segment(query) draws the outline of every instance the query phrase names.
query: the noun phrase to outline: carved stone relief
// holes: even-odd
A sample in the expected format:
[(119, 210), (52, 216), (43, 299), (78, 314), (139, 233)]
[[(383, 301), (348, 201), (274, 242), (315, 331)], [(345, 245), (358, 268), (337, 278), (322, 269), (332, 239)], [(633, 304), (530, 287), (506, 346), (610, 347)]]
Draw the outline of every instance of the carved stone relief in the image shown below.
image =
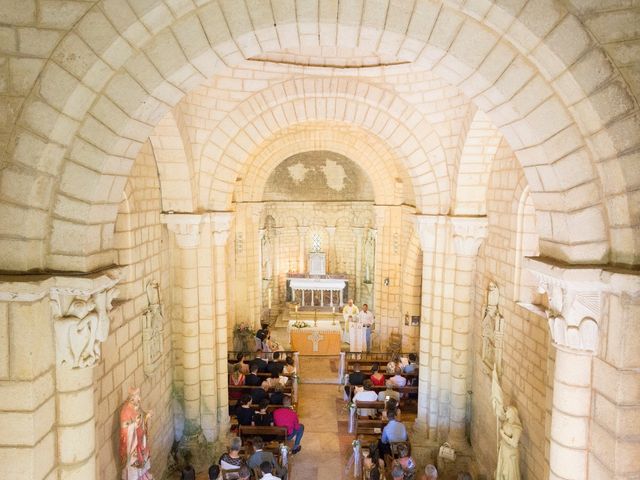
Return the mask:
[(118, 296), (118, 290), (114, 287), (93, 293), (76, 292), (57, 289), (51, 290), (51, 303), (56, 339), (56, 353), (58, 365), (70, 368), (86, 368), (97, 364), (101, 356), (101, 343), (107, 339), (110, 325), (109, 313), (112, 308), (111, 302)]
[(163, 344), (164, 318), (162, 305), (160, 300), (159, 285), (158, 281), (152, 281), (147, 284), (146, 290), (148, 301), (148, 305), (143, 312), (142, 320), (143, 322), (143, 331), (144, 373), (148, 376), (152, 375), (160, 363), (164, 349)]
[(502, 353), (504, 329), (504, 319), (499, 310), (500, 291), (498, 287), (494, 282), (490, 282), (487, 291), (487, 302), (483, 310), (484, 312), (482, 323), (482, 359), (489, 372), (495, 369), (501, 374)]
[(601, 293), (597, 291), (581, 291), (573, 289), (568, 282), (560, 282), (538, 274), (539, 285), (538, 291), (547, 295), (548, 305), (545, 309), (551, 336), (555, 344), (577, 350), (592, 352), (596, 352), (598, 345), (599, 330), (598, 321), (600, 317), (601, 303)]

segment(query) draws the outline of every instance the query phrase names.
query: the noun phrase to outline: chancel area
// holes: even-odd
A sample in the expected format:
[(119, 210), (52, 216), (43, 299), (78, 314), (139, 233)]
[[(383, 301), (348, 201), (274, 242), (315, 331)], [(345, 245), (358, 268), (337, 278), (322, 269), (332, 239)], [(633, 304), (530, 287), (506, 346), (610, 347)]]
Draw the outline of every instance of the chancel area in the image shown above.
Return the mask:
[(461, 480), (630, 480), (640, 477), (640, 144), (638, 8), (633, 2), (573, 0), (455, 1), (413, 0), (0, 0), (0, 478), (17, 480), (330, 479)]

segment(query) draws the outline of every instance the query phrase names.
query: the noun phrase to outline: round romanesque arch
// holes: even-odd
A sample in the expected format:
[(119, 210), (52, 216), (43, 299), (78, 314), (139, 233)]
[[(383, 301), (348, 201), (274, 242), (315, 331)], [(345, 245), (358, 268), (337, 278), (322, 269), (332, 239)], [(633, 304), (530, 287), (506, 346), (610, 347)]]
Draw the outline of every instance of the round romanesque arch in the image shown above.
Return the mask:
[(333, 83), (319, 80), (292, 80), (255, 95), (221, 122), (219, 128), (224, 134), (212, 134), (212, 138), (203, 149), (202, 163), (201, 191), (208, 196), (203, 206), (211, 211), (229, 208), (229, 198), (233, 190), (238, 173), (246, 159), (272, 134), (291, 125), (302, 124), (309, 121), (336, 122), (368, 131), (370, 137), (375, 137), (384, 142), (406, 170), (416, 193), (416, 205), (422, 212), (443, 213), (449, 211), (449, 177), (445, 154), (438, 136), (430, 125), (404, 101), (380, 88), (349, 79), (339, 79)]
[(200, 2), (196, 4), (155, 1), (131, 4), (101, 0), (46, 38), (50, 45), (33, 53), (41, 59), (33, 63), (16, 98), (16, 116), (7, 139), (7, 156), (2, 175), (2, 216), (26, 221), (8, 221), (2, 234), (2, 268), (10, 270), (49, 269), (89, 271), (113, 262), (112, 245), (105, 231), (112, 231), (122, 190), (138, 150), (165, 113), (188, 92), (223, 68), (257, 56), (268, 61), (270, 52), (315, 48), (325, 44), (358, 49), (429, 68), (451, 84), (456, 85), (483, 110), (505, 136), (526, 172), (538, 213), (549, 218), (549, 228), (540, 232), (542, 254), (575, 263), (598, 262), (637, 263), (640, 256), (637, 213), (638, 171), (633, 160), (639, 137), (638, 104), (618, 69), (597, 43), (602, 36), (602, 22), (588, 22), (594, 33), (587, 31), (576, 17), (557, 5), (540, 15), (542, 0), (531, 0), (522, 8), (490, 4), (415, 1), (411, 8), (390, 8), (385, 15), (376, 16), (374, 2), (362, 2), (359, 15), (350, 10), (337, 10), (333, 2), (320, 2), (318, 8), (300, 0), (295, 10), (279, 6), (249, 9), (244, 2)]

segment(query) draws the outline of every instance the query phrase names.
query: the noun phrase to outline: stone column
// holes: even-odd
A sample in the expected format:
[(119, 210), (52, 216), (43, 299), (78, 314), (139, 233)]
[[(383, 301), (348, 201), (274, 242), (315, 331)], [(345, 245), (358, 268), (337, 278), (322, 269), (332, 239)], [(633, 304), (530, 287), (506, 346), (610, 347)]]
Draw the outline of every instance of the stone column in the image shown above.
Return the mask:
[(298, 226), (299, 244), (299, 273), (305, 273), (306, 271), (305, 267), (306, 261), (305, 256), (306, 258), (306, 237), (308, 230), (308, 226)]
[[(121, 269), (113, 269), (87, 278), (54, 277), (55, 284), (50, 291), (51, 306), (56, 344), (57, 440), (57, 450), (59, 458), (58, 478), (62, 480), (79, 478), (88, 479), (96, 478), (96, 430), (95, 426), (93, 368), (101, 360), (101, 344), (107, 339), (110, 324), (109, 313), (112, 309), (112, 300), (117, 297), (118, 291), (115, 286), (122, 276)], [(72, 343), (74, 333), (81, 325), (91, 333), (88, 337), (77, 337), (86, 339), (86, 343), (81, 351), (76, 342)]]
[(362, 271), (362, 244), (364, 231), (363, 227), (353, 227), (353, 231), (355, 247), (354, 269), (355, 275), (354, 288), (353, 292), (354, 300), (357, 305), (361, 305), (361, 293)]
[[(262, 271), (262, 236), (266, 231), (262, 228), (263, 222), (263, 216), (265, 207), (263, 203), (251, 204), (250, 217), (250, 224), (246, 225), (245, 230), (245, 239), (246, 245), (245, 252), (245, 260), (247, 263), (247, 271), (251, 273), (247, 277), (247, 283), (246, 287), (249, 293), (250, 303), (248, 307), (246, 317), (238, 312), (237, 300), (235, 299), (236, 319), (249, 318), (255, 319), (254, 327), (259, 328), (263, 309), (263, 286), (262, 279), (265, 275)], [(277, 288), (278, 284), (277, 277), (279, 270), (277, 256), (278, 248), (275, 244), (275, 249), (271, 258), (272, 264), (272, 276), (274, 280), (272, 284), (274, 292), (274, 299), (278, 298)], [(237, 231), (237, 223), (240, 220), (236, 211), (236, 226), (233, 230)], [(273, 229), (271, 232), (274, 237), (274, 243), (278, 240)], [(230, 293), (229, 303), (234, 301), (234, 295)], [(229, 325), (229, 333), (234, 326)], [(259, 238), (258, 243), (254, 239)], [(237, 284), (239, 288), (242, 284)], [(258, 232), (257, 238), (256, 231)], [(251, 256), (248, 255), (252, 252)]]
[(201, 224), (204, 216), (193, 214), (167, 214), (161, 216), (161, 221), (166, 224), (169, 230), (174, 233), (176, 244), (179, 250), (180, 266), (178, 277), (182, 290), (182, 345), (183, 353), (182, 357), (183, 379), (184, 385), (183, 389), (185, 418), (184, 441), (191, 442), (201, 434), (201, 389), (200, 366), (200, 336), (199, 313), (198, 249), (201, 239)]
[(329, 237), (329, 244), (327, 250), (327, 273), (337, 273), (337, 264), (335, 246), (335, 238), (336, 226), (331, 226), (329, 227), (325, 227)]
[(66, 276), (23, 275), (0, 278), (0, 408), (0, 457), (6, 460), (0, 463), (0, 477), (16, 479), (96, 479), (96, 429), (93, 367), (100, 363), (102, 356), (102, 345), (109, 336), (112, 301), (118, 294), (116, 286), (124, 274), (120, 268), (113, 268), (78, 277)]
[(226, 276), (227, 264), (227, 258), (226, 247), (233, 218), (233, 212), (216, 212), (210, 214), (211, 230), (214, 249), (214, 253), (215, 315), (216, 334), (215, 339), (216, 343), (217, 375), (217, 414), (220, 433), (228, 432), (230, 424), (228, 409), (228, 343), (227, 330), (228, 326), (227, 309), (227, 280)]
[(430, 439), (436, 439), (439, 427), (441, 391), (447, 389), (442, 380), (442, 356), (441, 335), (446, 307), (443, 301), (444, 289), (445, 259), (449, 244), (449, 225), (446, 216), (432, 215), (416, 215), (416, 228), (420, 241), (423, 254), (421, 311), (420, 337), (418, 411), (413, 430), (419, 433), (426, 433)]
[(450, 217), (456, 258), (456, 266), (454, 295), (451, 370), (451, 394), (449, 432), (449, 440), (457, 449), (466, 446), (466, 417), (468, 398), (467, 393), (470, 389), (470, 358), (472, 357), (470, 332), (471, 302), (476, 259), (480, 245), (487, 235), (487, 217)]
[(280, 305), (284, 305), (287, 296), (286, 287), (286, 280), (282, 283), (280, 274), (281, 270), (280, 251), (281, 249), (280, 244), (283, 230), (280, 226), (273, 229), (274, 237), (274, 283), (274, 300), (279, 306), (278, 311), (280, 311)]
[[(637, 345), (638, 314), (640, 310), (640, 274), (630, 271), (554, 265), (550, 260), (526, 259), (526, 265), (539, 282), (538, 292), (547, 295), (547, 301), (542, 307), (546, 313), (553, 345), (556, 351), (553, 390), (550, 449), (549, 456), (550, 480), (572, 480), (633, 477), (640, 473), (640, 443), (637, 439), (637, 423), (634, 419), (640, 418), (639, 398), (636, 387), (640, 384), (640, 350)], [(619, 299), (633, 299), (623, 311), (619, 309)], [(631, 325), (625, 325), (627, 311), (634, 319)]]

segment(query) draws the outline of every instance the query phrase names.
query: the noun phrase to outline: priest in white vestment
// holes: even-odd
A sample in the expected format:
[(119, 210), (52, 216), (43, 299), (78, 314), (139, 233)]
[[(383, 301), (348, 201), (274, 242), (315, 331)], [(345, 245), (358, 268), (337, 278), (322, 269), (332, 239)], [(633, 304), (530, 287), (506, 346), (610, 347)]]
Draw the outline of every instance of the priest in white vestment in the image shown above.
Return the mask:
[(349, 332), (350, 325), (349, 324), (349, 317), (357, 318), (359, 311), (358, 307), (353, 303), (353, 299), (349, 299), (347, 305), (344, 306), (342, 312), (344, 320), (345, 326), (344, 337), (344, 341), (350, 343)]
[(370, 311), (367, 304), (363, 304), (362, 309), (359, 313), (359, 320), (364, 330), (365, 338), (365, 343), (366, 347), (365, 351), (369, 352), (371, 349), (371, 332), (373, 328), (374, 322), (374, 317), (373, 312)]
[(357, 315), (355, 317), (351, 315), (348, 319), (349, 327), (349, 350), (352, 352), (364, 352), (366, 344), (365, 335), (365, 330), (362, 323)]

